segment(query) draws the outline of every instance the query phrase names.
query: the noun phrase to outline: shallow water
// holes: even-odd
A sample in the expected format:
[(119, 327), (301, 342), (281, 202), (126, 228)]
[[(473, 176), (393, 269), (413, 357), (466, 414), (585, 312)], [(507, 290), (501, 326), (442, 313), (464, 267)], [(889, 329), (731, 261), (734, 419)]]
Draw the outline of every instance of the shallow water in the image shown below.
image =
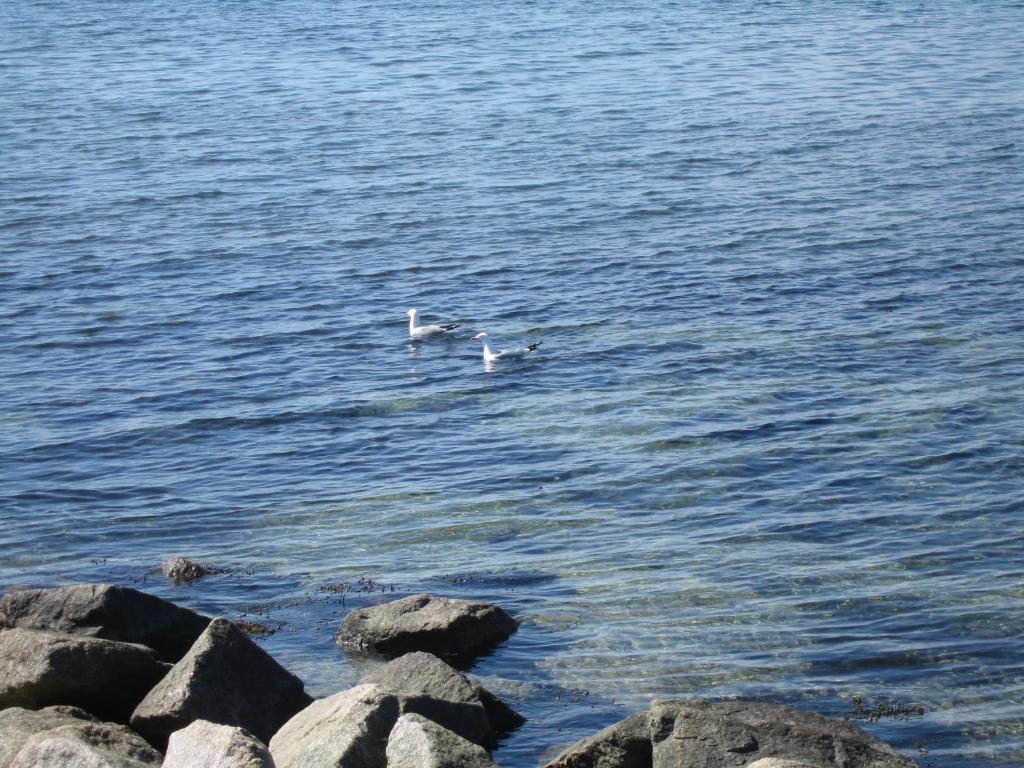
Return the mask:
[[(844, 716), (856, 697), (922, 706), (925, 714), (864, 725), (928, 766), (1024, 766), (1024, 582), (1024, 307), (1024, 7), (1019, 2), (523, 3), (91, 3), (14, 1), (0, 5), (0, 385), (4, 394), (0, 435), (0, 586), (120, 580), (214, 613), (253, 618), (279, 629), (261, 642), (322, 696), (354, 682), (371, 661), (346, 659), (330, 637), (350, 607), (419, 590), (497, 601), (524, 619), (520, 632), (472, 669), (531, 719), (495, 756), (505, 768), (536, 765), (544, 754), (661, 696), (753, 697)], [(544, 340), (536, 359), (485, 371), (470, 329), (486, 329), (504, 345)], [(159, 560), (173, 553), (233, 569), (179, 589), (157, 575)], [(415, 305), (431, 320), (463, 320), (467, 329), (437, 343), (407, 344), (404, 311)]]

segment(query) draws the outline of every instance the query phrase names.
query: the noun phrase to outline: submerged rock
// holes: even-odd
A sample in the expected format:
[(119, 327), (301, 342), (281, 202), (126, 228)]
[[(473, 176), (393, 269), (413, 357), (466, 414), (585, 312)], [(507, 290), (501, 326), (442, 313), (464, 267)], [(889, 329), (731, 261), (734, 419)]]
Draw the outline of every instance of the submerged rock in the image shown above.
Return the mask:
[(131, 725), (157, 747), (163, 747), (171, 733), (201, 719), (244, 728), (266, 743), (281, 725), (312, 702), (312, 698), (306, 694), (301, 680), (287, 671), (235, 626), (225, 619), (214, 619), (189, 651), (149, 693), (139, 704), (131, 718)]
[(270, 740), (270, 750), (277, 768), (385, 768), (387, 738), (400, 714), (398, 697), (378, 686), (369, 684), (357, 686), (313, 703), (288, 721)]
[(79, 708), (67, 706), (53, 706), (38, 710), (32, 710), (16, 707), (0, 710), (0, 768), (9, 768), (14, 757), (28, 738), (38, 733), (81, 721), (96, 722), (96, 718)]
[(0, 599), (0, 629), (17, 627), (55, 631), (145, 645), (155, 650), (167, 661), (176, 662), (184, 655), (210, 622), (209, 618), (154, 596), (127, 587), (103, 584), (85, 584), (68, 587), (14, 591)]
[(451, 731), (426, 718), (416, 714), (406, 714), (399, 718), (390, 733), (386, 749), (387, 768), (498, 768), (487, 752), (481, 747), (462, 738)]
[(51, 705), (71, 705), (80, 707), (99, 717), (125, 723), (134, 709), (150, 689), (167, 673), (169, 666), (161, 661), (154, 650), (141, 645), (40, 630), (17, 628), (0, 630), (0, 707), (21, 707), (36, 709)]
[(187, 583), (208, 575), (223, 573), (223, 569), (202, 565), (186, 558), (178, 557), (165, 560), (162, 564), (162, 571), (165, 577), (177, 584)]
[(815, 768), (911, 768), (916, 765), (913, 760), (898, 753), (888, 745), (849, 723), (782, 706), (750, 702), (713, 703), (697, 700), (668, 700), (653, 703), (648, 710), (634, 715), (568, 748), (548, 764), (548, 768), (705, 768), (711, 766), (771, 766), (761, 761), (769, 758), (807, 764)]
[(335, 637), (337, 644), (346, 647), (374, 651), (393, 656), (414, 651), (426, 651), (438, 656), (468, 660), (509, 637), (517, 628), (517, 622), (499, 607), (487, 604), (437, 597), (426, 594), (418, 594), (378, 606), (354, 610), (345, 617)]
[(161, 765), (162, 756), (140, 737), (124, 726), (111, 723), (82, 721), (67, 724), (34, 734), (25, 740), (11, 762), (9, 768), (142, 768)]
[(241, 728), (216, 724), (198, 719), (185, 728), (173, 733), (170, 737), (162, 768), (275, 768), (273, 760), (267, 747), (252, 735)]

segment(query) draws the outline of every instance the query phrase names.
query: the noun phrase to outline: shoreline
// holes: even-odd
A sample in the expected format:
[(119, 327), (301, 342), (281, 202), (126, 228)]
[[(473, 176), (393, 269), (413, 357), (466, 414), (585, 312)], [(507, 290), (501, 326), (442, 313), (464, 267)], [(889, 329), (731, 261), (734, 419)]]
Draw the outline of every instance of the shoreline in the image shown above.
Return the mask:
[[(348, 613), (345, 621), (342, 626), (348, 626), (352, 621), (354, 616), (358, 617), (357, 614), (364, 614), (368, 615), (372, 614), (385, 612), (389, 610), (393, 611), (397, 610), (399, 611), (393, 615), (408, 616), (410, 611), (403, 608), (400, 610), (395, 606), (400, 606), (404, 604), (416, 603), (419, 607), (416, 608), (417, 612), (422, 609), (425, 615), (428, 609), (435, 610), (439, 609), (430, 607), (440, 605), (446, 610), (450, 608), (447, 606), (465, 603), (465, 601), (454, 601), (441, 598), (431, 598), (426, 595), (414, 595), (412, 596), (383, 602), (376, 608), (368, 608), (354, 610)], [(653, 706), (655, 712), (659, 706), (663, 708), (668, 707), (675, 707), (674, 713), (689, 712), (688, 708), (695, 705), (706, 709), (701, 711), (711, 712), (718, 708), (726, 707), (733, 709), (737, 707), (748, 708), (755, 708), (751, 711), (756, 711), (758, 707), (763, 708), (768, 705), (760, 705), (754, 702), (744, 702), (740, 700), (732, 699), (728, 699), (717, 705), (711, 702), (705, 703), (700, 703), (699, 699), (693, 699), (696, 703), (693, 705), (688, 704), (684, 706), (683, 703), (674, 703), (671, 699), (668, 702), (664, 701), (660, 704), (655, 701)], [(864, 707), (862, 700), (857, 703), (857, 708), (854, 719), (862, 719), (866, 722), (871, 722), (880, 718), (899, 716), (907, 717), (916, 713), (902, 706), (889, 706), (889, 705), (872, 710)], [(365, 647), (361, 645), (362, 641), (358, 641), (353, 643), (360, 648), (358, 652), (361, 658), (372, 660), (378, 670), (383, 666), (384, 669), (399, 662), (403, 659), (409, 658), (409, 656), (398, 654), (397, 656), (398, 662), (387, 663), (385, 659), (389, 656), (394, 657), (394, 652), (382, 655), (379, 653), (374, 653), (371, 647)], [(489, 647), (492, 648), (496, 645), (500, 645), (508, 636), (508, 627), (501, 632), (502, 636), (498, 639), (499, 635), (486, 635), (491, 640), (484, 642), (482, 646), (477, 647), (477, 645), (473, 646), (474, 650), (471, 656), (464, 659), (465, 664), (457, 664), (456, 669), (462, 669), (471, 670), (476, 659), (478, 653), (485, 650)], [(94, 592), (104, 590), (114, 592), (118, 594), (125, 593), (132, 593), (135, 591), (129, 590), (126, 591), (120, 588), (103, 588), (83, 586), (79, 587), (53, 590), (44, 590), (38, 593), (43, 597), (36, 596), (32, 598), (40, 600), (51, 599), (46, 596), (55, 593), (62, 593), (75, 592), (82, 593), (89, 592), (90, 596)], [(821, 722), (828, 723), (828, 728), (850, 728), (851, 726), (843, 721), (828, 721), (819, 716), (808, 713), (803, 713), (803, 711), (794, 710), (790, 711), (785, 711), (785, 708), (782, 708), (777, 711), (781, 713), (784, 711), (788, 713), (784, 717), (797, 718), (802, 718), (805, 720), (809, 720), (813, 718), (818, 718)], [(12, 623), (9, 616), (16, 612), (11, 610), (10, 605), (23, 598), (18, 597), (10, 598), (14, 593), (8, 593), (8, 597), (4, 598), (0, 606), (7, 602), (7, 613), (8, 619), (4, 622), (9, 628)], [(475, 603), (473, 608), (477, 613), (486, 614), (487, 616), (496, 615), (495, 610), (498, 614), (503, 613), (500, 609), (494, 607), (486, 608), (483, 604)], [(637, 717), (639, 717), (639, 713), (635, 713), (620, 723), (608, 727), (613, 729), (620, 727), (626, 727), (624, 724), (636, 721)], [(600, 752), (606, 748), (606, 744), (602, 742), (595, 746), (587, 746), (579, 749), (595, 749)], [(266, 655), (264, 651), (259, 650), (259, 646), (251, 643), (251, 641), (246, 641), (255, 651), (260, 658)], [(26, 630), (20, 630), (6, 629), (0, 637), (5, 635), (9, 640), (13, 632), (23, 632)], [(861, 731), (859, 731), (860, 735), (856, 738), (869, 738), (872, 742), (876, 741), (884, 746), (883, 742), (874, 739)], [(459, 634), (460, 642), (465, 642), (466, 634), (465, 624)], [(343, 646), (348, 645), (353, 645), (351, 636), (348, 638), (348, 642), (342, 642), (341, 637), (339, 633), (339, 645)], [(407, 647), (403, 645), (400, 650), (415, 654), (413, 646)], [(545, 752), (547, 754), (552, 753), (556, 748), (557, 744), (550, 744)], [(572, 758), (565, 766), (578, 764), (578, 758)], [(336, 692), (328, 697), (330, 699), (337, 696), (340, 696), (347, 691), (344, 690), (340, 692)], [(893, 765), (905, 765), (910, 766), (915, 765), (911, 762), (906, 762), (898, 763), (894, 762)], [(599, 734), (591, 736), (591, 740), (595, 739), (606, 738)], [(232, 632), (237, 632), (240, 637), (245, 636), (236, 628), (229, 630)], [(820, 768), (829, 768), (830, 764), (821, 763)], [(631, 735), (627, 740), (631, 743), (637, 739)], [(752, 736), (752, 743), (758, 743), (759, 739)], [(230, 627), (234, 626), (226, 623), (216, 626)], [(414, 642), (414, 647), (418, 642), (422, 645), (424, 641), (421, 639)], [(156, 598), (145, 598), (149, 600), (158, 600), (162, 603), (165, 602)], [(162, 742), (157, 741), (156, 745), (161, 746), (166, 745)], [(663, 761), (663, 765), (673, 765), (673, 763)], [(892, 759), (896, 761), (896, 753), (892, 753)], [(265, 741), (270, 742), (271, 740), (268, 735)], [(496, 740), (493, 746), (498, 746), (499, 742)], [(447, 666), (440, 662), (436, 662), (446, 668)], [(0, 618), (2, 618), (2, 608), (0, 608)], [(849, 737), (849, 733), (846, 733), (843, 738)], [(673, 717), (681, 717), (681, 714), (678, 715), (674, 714)], [(397, 645), (390, 650), (396, 651)], [(858, 729), (852, 729), (850, 732), (851, 734)], [(270, 743), (270, 750), (273, 751), (272, 743)], [(684, 710), (680, 711), (678, 707), (684, 707)], [(518, 722), (517, 727), (522, 725), (522, 722)], [(608, 766), (616, 765), (612, 763), (607, 763)], [(550, 764), (553, 766), (557, 764), (557, 758), (556, 762)], [(509, 732), (516, 730), (510, 727)], [(202, 643), (197, 642), (196, 648)], [(654, 743), (660, 743), (656, 738)], [(451, 674), (459, 675), (456, 671)], [(30, 593), (16, 593), (24, 595)], [(764, 732), (760, 735), (764, 739)], [(765, 766), (759, 766), (759, 768), (765, 768)], [(686, 715), (687, 719), (692, 716)], [(436, 650), (439, 648), (435, 647), (432, 649)], [(613, 739), (619, 737), (614, 735)], [(507, 623), (507, 617), (506, 620), (501, 620)], [(819, 727), (820, 723), (814, 726)], [(263, 733), (270, 733), (268, 730)], [(793, 757), (800, 757), (799, 754)], [(48, 617), (46, 621), (51, 621)], [(370, 679), (365, 676), (365, 680)], [(578, 742), (578, 746), (583, 742)], [(211, 631), (208, 627), (207, 632)], [(715, 715), (716, 719), (720, 716)], [(441, 649), (442, 655), (445, 655)], [(136, 722), (133, 718), (133, 724)], [(623, 763), (624, 766), (629, 763)], [(324, 701), (324, 699), (316, 699)], [(513, 628), (512, 632), (516, 631)], [(367, 651), (370, 651), (369, 656)], [(178, 662), (179, 665), (183, 662)], [(139, 714), (136, 711), (136, 716)], [(605, 731), (609, 730), (606, 727)], [(643, 737), (640, 741), (643, 742)], [(212, 628), (214, 625), (210, 625)], [(311, 701), (314, 699), (308, 699)], [(890, 748), (884, 748), (887, 750)], [(904, 760), (902, 757), (900, 760)], [(191, 613), (191, 611), (186, 612)]]

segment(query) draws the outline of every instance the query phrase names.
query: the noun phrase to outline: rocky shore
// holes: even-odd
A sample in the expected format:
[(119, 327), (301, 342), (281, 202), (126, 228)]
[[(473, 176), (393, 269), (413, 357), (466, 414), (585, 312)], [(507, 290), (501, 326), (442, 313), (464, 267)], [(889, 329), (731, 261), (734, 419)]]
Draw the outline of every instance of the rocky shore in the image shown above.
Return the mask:
[[(334, 637), (340, 648), (392, 659), (366, 674), (357, 686), (314, 701), (301, 682), (229, 620), (205, 616), (136, 590), (116, 585), (84, 584), (65, 588), (15, 591), (0, 599), (0, 768), (135, 768), (140, 765), (182, 768), (495, 768), (490, 752), (525, 721), (512, 707), (456, 669), (515, 633), (517, 621), (498, 606), (420, 594), (348, 613)], [(546, 768), (907, 768), (917, 764), (854, 725), (782, 706), (738, 701), (716, 703), (692, 699), (661, 701), (563, 750)], [(189, 569), (179, 563), (174, 573), (189, 576)]]

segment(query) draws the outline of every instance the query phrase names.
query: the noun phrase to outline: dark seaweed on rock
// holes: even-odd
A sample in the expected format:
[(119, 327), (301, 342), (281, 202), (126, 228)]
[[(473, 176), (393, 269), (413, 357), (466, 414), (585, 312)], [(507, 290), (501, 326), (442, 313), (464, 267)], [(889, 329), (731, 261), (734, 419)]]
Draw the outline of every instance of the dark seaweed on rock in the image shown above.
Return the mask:
[(162, 565), (162, 572), (168, 579), (178, 585), (194, 581), (205, 576), (226, 573), (225, 569), (200, 564), (185, 558), (178, 557), (165, 560)]

